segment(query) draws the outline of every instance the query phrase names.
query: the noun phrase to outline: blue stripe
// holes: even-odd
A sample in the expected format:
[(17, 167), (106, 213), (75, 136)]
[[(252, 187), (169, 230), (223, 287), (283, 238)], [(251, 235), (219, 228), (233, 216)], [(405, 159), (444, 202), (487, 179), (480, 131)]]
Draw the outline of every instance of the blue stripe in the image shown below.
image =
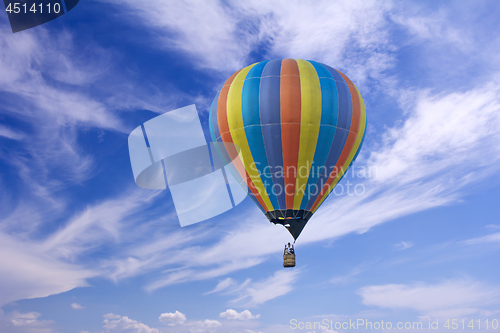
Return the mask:
[(340, 156), (343, 149), (349, 133), (349, 131), (341, 128), (337, 128), (335, 134), (332, 146), (327, 159), (325, 163), (325, 168), (326, 166), (328, 172), (324, 173), (321, 173), (317, 183), (318, 189), (317, 193), (313, 194), (306, 207), (306, 210), (310, 210), (313, 204), (321, 191), (322, 187), (327, 181), (331, 172), (335, 170), (332, 168), (334, 168)]
[(241, 106), (243, 123), (247, 140), (253, 160), (263, 183), (268, 196), (274, 209), (278, 209), (279, 205), (277, 199), (272, 190), (273, 186), (273, 180), (271, 174), (265, 174), (264, 171), (269, 169), (268, 163), (261, 125), (259, 106), (260, 84), (262, 72), (268, 61), (264, 61), (254, 66), (247, 75), (242, 90), (242, 102)]
[(321, 93), (321, 103), (322, 107), (321, 116), (321, 124), (318, 137), (315, 154), (313, 160), (311, 169), (306, 187), (306, 193), (303, 198), (301, 204), (300, 209), (306, 209), (311, 199), (312, 194), (320, 190), (318, 183), (319, 176), (318, 169), (325, 166), (335, 135), (338, 118), (339, 108), (339, 99), (336, 84), (330, 72), (321, 64), (313, 61), (309, 61), (314, 67), (319, 77)]
[(271, 193), (276, 193), (276, 195), (280, 209), (286, 209), (286, 198), (284, 188), (284, 178), (283, 174), (279, 175), (275, 173), (283, 170), (283, 158), (281, 140), (282, 142), (281, 127), (280, 80), (282, 59), (276, 59), (268, 62), (264, 68), (262, 74), (259, 91), (260, 119), (262, 127), (262, 134), (268, 162), (270, 169), (268, 173), (272, 174), (273, 183), (275, 187)]
[(341, 75), (334, 69), (326, 65), (324, 65), (329, 71), (333, 77), (336, 82), (338, 92), (339, 104), (339, 114), (337, 127), (344, 129), (349, 130), (351, 126), (352, 114), (352, 101), (350, 91), (345, 81)]
[(242, 90), (242, 97), (241, 101), (242, 105), (242, 118), (244, 127), (255, 125), (261, 125), (260, 115), (259, 110), (259, 93), (261, 77), (265, 64), (269, 61), (265, 61), (257, 64), (251, 68), (245, 79)]

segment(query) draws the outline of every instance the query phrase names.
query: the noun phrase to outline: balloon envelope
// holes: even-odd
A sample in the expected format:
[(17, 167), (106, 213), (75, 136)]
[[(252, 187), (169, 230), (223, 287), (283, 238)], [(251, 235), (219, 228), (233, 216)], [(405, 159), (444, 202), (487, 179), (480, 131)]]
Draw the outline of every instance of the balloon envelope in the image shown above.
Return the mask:
[(248, 193), (271, 222), (285, 225), (292, 235), (296, 239), (309, 219), (327, 197), (355, 159), (362, 145), (366, 127), (366, 114), (363, 100), (356, 86), (341, 72), (321, 63), (297, 59), (276, 59), (250, 65), (234, 73), (225, 83), (214, 99), (210, 112), (209, 123), (212, 140), (229, 145), (221, 153), (232, 160), (236, 159), (234, 175), (248, 186)]

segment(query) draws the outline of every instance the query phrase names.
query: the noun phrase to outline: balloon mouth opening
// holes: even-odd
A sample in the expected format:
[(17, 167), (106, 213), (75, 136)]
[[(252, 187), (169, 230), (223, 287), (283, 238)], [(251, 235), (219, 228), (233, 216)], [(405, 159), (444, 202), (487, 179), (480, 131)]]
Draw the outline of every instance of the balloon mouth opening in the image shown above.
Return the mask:
[(271, 223), (283, 225), (290, 233), (293, 237), (295, 241), (302, 231), (308, 221), (312, 215), (312, 211), (302, 210), (297, 210), (289, 209), (287, 210), (278, 210), (270, 211), (265, 214)]

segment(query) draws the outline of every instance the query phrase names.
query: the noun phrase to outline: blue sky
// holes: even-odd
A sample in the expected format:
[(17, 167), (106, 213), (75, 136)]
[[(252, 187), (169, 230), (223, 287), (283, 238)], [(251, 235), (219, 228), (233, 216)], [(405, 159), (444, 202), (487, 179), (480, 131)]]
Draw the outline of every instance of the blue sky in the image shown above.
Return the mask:
[[(294, 329), (291, 322), (370, 320), (374, 322), (439, 322), (441, 328), (448, 319), (486, 321), (500, 320), (500, 228), (498, 199), (500, 195), (500, 44), (497, 1), (317, 1), (313, 2), (267, 1), (82, 1), (68, 14), (42, 26), (12, 35), (6, 13), (0, 17), (0, 332), (25, 332), (146, 332), (346, 332), (350, 329)], [(159, 114), (195, 103), (208, 139), (208, 110), (218, 88), (233, 72), (253, 62), (282, 57), (313, 59), (341, 70), (358, 86), (367, 107), (368, 130), (362, 151), (352, 168), (357, 171), (374, 170), (367, 178), (353, 173), (341, 180), (363, 185), (363, 195), (332, 194), (310, 221), (297, 242), (297, 268), (282, 269), (282, 246), (291, 238), (283, 227), (271, 225), (249, 198), (234, 209), (202, 223), (180, 229), (169, 191), (144, 190), (135, 185), (128, 155), (127, 136), (136, 127)]]

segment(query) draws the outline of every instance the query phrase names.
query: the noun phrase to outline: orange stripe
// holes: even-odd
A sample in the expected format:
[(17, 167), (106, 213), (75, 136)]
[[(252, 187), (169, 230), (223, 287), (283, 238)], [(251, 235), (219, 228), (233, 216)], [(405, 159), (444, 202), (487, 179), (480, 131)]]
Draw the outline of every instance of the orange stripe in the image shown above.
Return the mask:
[(235, 77), (241, 70), (233, 74), (224, 84), (220, 92), (217, 107), (217, 119), (222, 141), (223, 142), (227, 152), (238, 172), (263, 209), (267, 211), (266, 206), (251, 179), (245, 169), (243, 161), (239, 157), (239, 152), (235, 147), (229, 129), (227, 114), (227, 100), (229, 89)]
[(280, 98), (281, 110), (281, 122), (283, 162), (285, 177), (284, 181), (286, 198), (286, 209), (293, 209), (296, 179), (296, 173), (300, 140), (301, 106), (301, 101), (300, 80), (299, 71), (297, 63), (294, 59), (283, 59), (281, 69), (281, 94)]
[(230, 158), (234, 161), (235, 166), (243, 179), (245, 179), (245, 172), (243, 167), (241, 161), (237, 162), (238, 153), (234, 146), (232, 138), (230, 134), (227, 116), (227, 99), (229, 88), (232, 82), (236, 76), (240, 71), (234, 73), (231, 77), (227, 79), (222, 88), (219, 95), (219, 99), (217, 105), (217, 117), (220, 135), (223, 142), (228, 153)]

